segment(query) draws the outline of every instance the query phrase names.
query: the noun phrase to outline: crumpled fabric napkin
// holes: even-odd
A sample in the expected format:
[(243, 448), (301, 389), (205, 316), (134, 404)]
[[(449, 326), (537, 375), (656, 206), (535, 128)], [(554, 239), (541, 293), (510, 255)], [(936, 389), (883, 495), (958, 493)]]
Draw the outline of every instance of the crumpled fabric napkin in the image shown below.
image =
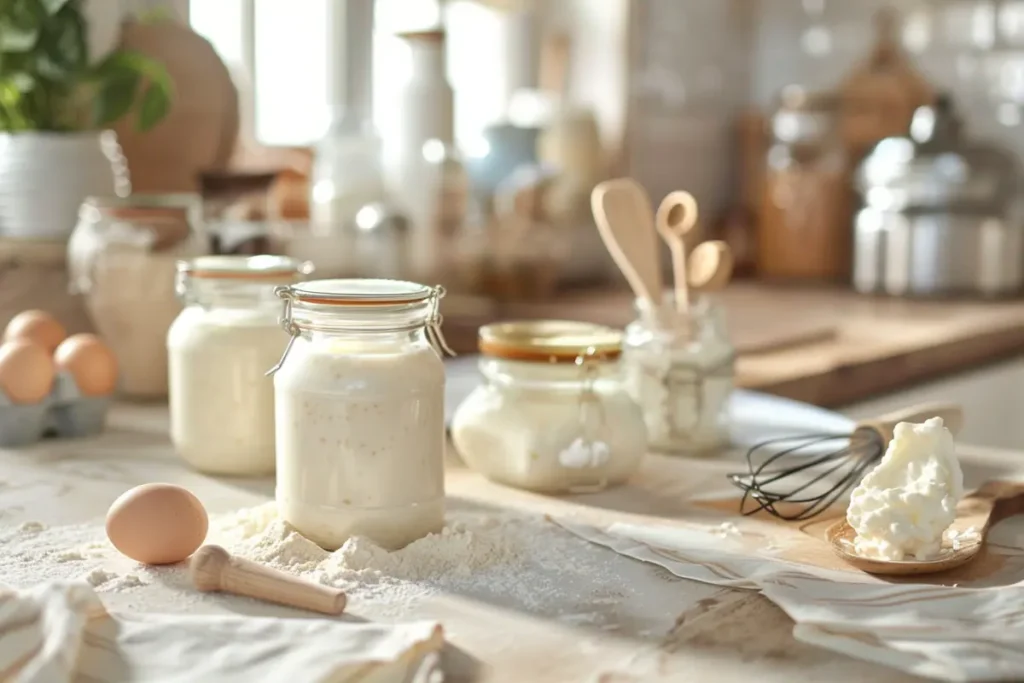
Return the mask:
[(53, 582), (18, 591), (0, 591), (0, 680), (16, 683), (68, 683), (87, 681), (186, 683), (213, 680), (223, 683), (249, 683), (269, 681), (406, 683), (433, 680), (443, 642), (441, 627), (432, 621), (393, 625), (344, 622), (318, 618), (292, 619), (162, 614), (131, 615), (109, 614), (91, 586), (82, 582)]
[(1024, 583), (998, 587), (974, 589), (910, 583), (891, 584), (859, 574), (797, 564), (763, 555), (753, 555), (712, 548), (673, 528), (614, 523), (604, 529), (555, 518), (555, 522), (584, 539), (630, 557), (661, 566), (679, 577), (716, 585), (757, 590), (782, 609), (796, 622), (793, 633), (797, 640), (929, 678), (951, 681), (991, 681), (1024, 680)]

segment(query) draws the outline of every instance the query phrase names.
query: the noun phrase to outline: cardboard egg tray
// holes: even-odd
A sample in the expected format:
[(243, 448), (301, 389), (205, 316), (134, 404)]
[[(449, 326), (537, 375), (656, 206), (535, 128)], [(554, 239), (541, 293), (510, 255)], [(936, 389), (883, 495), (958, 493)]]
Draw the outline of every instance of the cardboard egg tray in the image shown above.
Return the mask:
[(65, 372), (58, 372), (51, 393), (40, 403), (28, 405), (12, 403), (4, 393), (0, 390), (0, 447), (18, 447), (30, 445), (45, 437), (52, 436), (60, 438), (89, 436), (100, 433), (103, 429), (112, 400), (112, 396), (92, 397), (82, 395), (71, 375)]

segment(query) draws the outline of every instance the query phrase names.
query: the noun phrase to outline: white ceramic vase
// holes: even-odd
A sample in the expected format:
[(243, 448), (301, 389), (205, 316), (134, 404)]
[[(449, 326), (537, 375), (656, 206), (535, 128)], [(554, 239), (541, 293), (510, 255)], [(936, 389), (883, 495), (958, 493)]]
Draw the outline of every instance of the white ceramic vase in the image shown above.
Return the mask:
[(88, 131), (67, 133), (33, 132), (0, 133), (0, 238), (43, 240), (66, 240), (76, 225), (80, 204), (89, 196), (126, 196), (131, 190), (127, 165), (113, 131)]

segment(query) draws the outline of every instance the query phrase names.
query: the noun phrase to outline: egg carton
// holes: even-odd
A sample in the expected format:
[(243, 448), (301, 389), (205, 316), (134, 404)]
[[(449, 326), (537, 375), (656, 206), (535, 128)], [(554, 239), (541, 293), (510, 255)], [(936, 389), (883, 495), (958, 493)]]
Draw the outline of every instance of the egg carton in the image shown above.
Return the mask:
[(29, 405), (12, 403), (4, 392), (0, 390), (0, 447), (12, 448), (30, 445), (47, 436), (66, 438), (89, 436), (102, 432), (112, 400), (112, 396), (92, 397), (82, 395), (71, 375), (66, 372), (58, 372), (51, 392), (42, 402)]

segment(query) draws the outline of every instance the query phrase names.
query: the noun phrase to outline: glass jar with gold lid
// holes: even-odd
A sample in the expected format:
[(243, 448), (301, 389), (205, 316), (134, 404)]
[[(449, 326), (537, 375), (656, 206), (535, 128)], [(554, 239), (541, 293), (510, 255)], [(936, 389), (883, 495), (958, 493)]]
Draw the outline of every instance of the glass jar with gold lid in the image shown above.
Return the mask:
[(480, 368), (484, 382), (462, 402), (453, 416), (451, 430), (453, 443), (466, 464), (491, 479), (512, 486), (547, 493), (596, 491), (624, 481), (637, 469), (646, 450), (647, 438), (643, 415), (626, 390), (619, 373), (622, 337), (618, 330), (586, 323), (563, 321), (519, 321), (484, 326), (479, 332)]

